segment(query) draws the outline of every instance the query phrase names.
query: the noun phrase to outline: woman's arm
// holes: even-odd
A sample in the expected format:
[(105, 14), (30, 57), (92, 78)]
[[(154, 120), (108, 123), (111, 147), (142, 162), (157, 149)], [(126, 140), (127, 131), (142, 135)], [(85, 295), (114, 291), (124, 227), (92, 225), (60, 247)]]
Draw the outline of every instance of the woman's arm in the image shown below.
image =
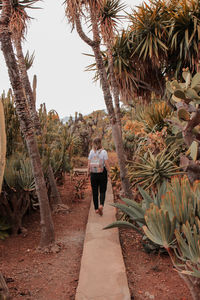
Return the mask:
[(108, 173), (108, 176), (110, 171), (110, 166), (108, 160), (109, 159), (105, 160), (105, 166)]
[(88, 160), (88, 165), (87, 172), (87, 176), (91, 175), (90, 174), (90, 160)]

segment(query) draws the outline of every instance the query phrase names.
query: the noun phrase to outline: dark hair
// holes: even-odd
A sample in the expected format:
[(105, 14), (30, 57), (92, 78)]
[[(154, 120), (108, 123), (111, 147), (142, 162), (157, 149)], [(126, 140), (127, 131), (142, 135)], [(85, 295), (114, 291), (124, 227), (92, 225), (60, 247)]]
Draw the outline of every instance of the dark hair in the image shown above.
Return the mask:
[(101, 138), (99, 137), (97, 137), (93, 139), (93, 146), (94, 150), (98, 150), (102, 148)]

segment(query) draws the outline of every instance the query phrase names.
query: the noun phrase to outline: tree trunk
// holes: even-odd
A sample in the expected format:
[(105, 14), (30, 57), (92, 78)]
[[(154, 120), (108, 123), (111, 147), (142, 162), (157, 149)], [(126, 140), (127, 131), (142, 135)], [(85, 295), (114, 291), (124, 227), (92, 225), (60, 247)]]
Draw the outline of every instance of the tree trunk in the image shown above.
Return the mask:
[(51, 190), (51, 197), (52, 201), (51, 202), (53, 206), (58, 204), (62, 204), (62, 201), (59, 193), (57, 187), (56, 182), (52, 168), (50, 164), (49, 164), (48, 168), (48, 172), (47, 173), (50, 186)]
[(23, 88), (20, 78), (18, 67), (14, 53), (11, 41), (11, 37), (8, 28), (10, 18), (11, 8), (9, 0), (2, 0), (3, 5), (1, 17), (0, 22), (0, 36), (1, 48), (5, 59), (12, 88), (14, 92), (15, 98), (16, 111), (19, 119), (22, 132), (26, 141), (28, 150), (30, 156), (35, 182), (36, 186), (36, 190), (38, 197), (40, 206), (41, 226), (41, 235), (40, 246), (43, 247), (50, 245), (51, 243), (55, 241), (54, 230), (49, 204), (47, 193), (46, 186), (43, 173), (38, 149), (31, 120), (24, 95)]
[[(14, 36), (14, 41), (17, 54), (18, 61), (19, 63), (19, 67), (21, 78), (25, 93), (29, 109), (31, 117), (32, 120), (35, 127), (36, 133), (41, 136), (41, 126), (39, 118), (36, 109), (35, 100), (33, 94), (33, 93), (29, 79), (27, 72), (26, 65), (25, 61), (21, 44), (21, 39), (19, 38), (15, 38)], [(51, 186), (51, 190), (52, 194), (53, 204), (60, 204), (62, 203), (57, 187), (55, 178), (52, 169), (51, 165), (49, 165), (48, 170), (48, 176), (49, 182)]]
[(115, 75), (114, 70), (113, 58), (112, 53), (111, 46), (111, 41), (108, 41), (107, 45), (108, 53), (108, 60), (110, 72), (111, 78), (111, 84), (113, 92), (114, 99), (115, 105), (115, 110), (117, 122), (119, 127), (120, 133), (122, 135), (121, 117), (120, 105), (119, 96), (119, 90)]
[(14, 42), (17, 54), (17, 55), (19, 66), (21, 80), (23, 85), (26, 97), (30, 112), (30, 115), (36, 130), (36, 134), (40, 134), (41, 128), (39, 118), (37, 114), (34, 96), (33, 97), (33, 92), (31, 86), (28, 76), (27, 72), (26, 65), (24, 57), (21, 43), (21, 39), (17, 37), (15, 38), (14, 36)]
[(126, 197), (131, 198), (133, 197), (129, 181), (127, 175), (126, 163), (125, 156), (125, 151), (124, 151), (122, 138), (116, 118), (111, 95), (106, 73), (101, 54), (100, 45), (100, 40), (97, 21), (97, 17), (92, 8), (91, 9), (91, 18), (94, 41), (90, 40), (84, 33), (82, 29), (79, 17), (77, 15), (76, 21), (76, 25), (77, 31), (79, 35), (86, 43), (92, 47), (95, 57), (97, 67), (100, 77), (104, 99), (108, 112), (112, 128), (112, 132), (119, 164), (120, 170), (120, 176), (122, 184), (122, 187)]
[(0, 275), (0, 299), (9, 300), (11, 299), (8, 287), (7, 286), (4, 278), (1, 272)]

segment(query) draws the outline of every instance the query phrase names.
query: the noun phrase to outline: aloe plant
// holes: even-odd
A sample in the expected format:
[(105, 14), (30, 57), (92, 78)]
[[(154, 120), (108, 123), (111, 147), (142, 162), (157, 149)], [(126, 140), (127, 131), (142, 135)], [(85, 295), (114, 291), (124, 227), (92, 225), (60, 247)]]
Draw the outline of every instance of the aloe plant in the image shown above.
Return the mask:
[(1, 196), (0, 207), (1, 212), (5, 212), (4, 213), (10, 221), (11, 227), (12, 227), (12, 231), (15, 235), (22, 227), (22, 221), (23, 217), (31, 205), (31, 193), (35, 191), (35, 184), (31, 166), (30, 161), (24, 154), (19, 153), (7, 159), (7, 161), (4, 176), (5, 181), (4, 192)]
[[(142, 188), (138, 188), (143, 198), (142, 202), (138, 204), (135, 200), (123, 199), (126, 204), (116, 203), (112, 205), (116, 207), (129, 216), (129, 221), (117, 221), (105, 227), (107, 229), (117, 227), (129, 227), (137, 231), (142, 235), (141, 228), (143, 228), (144, 234), (154, 243), (159, 245), (167, 250), (171, 258), (174, 265), (188, 285), (194, 300), (197, 300), (199, 293), (200, 263), (200, 184), (198, 181), (192, 186), (189, 182), (188, 178), (186, 176), (181, 179), (177, 177), (172, 178), (171, 183), (167, 182), (163, 183), (156, 194), (154, 193), (150, 194)], [(176, 255), (181, 262), (181, 264), (176, 262), (174, 255)], [(196, 277), (198, 279), (188, 279), (188, 276)], [(173, 249), (175, 254), (173, 255)]]
[[(139, 188), (140, 194), (141, 194), (143, 198), (142, 202), (139, 203), (132, 199), (122, 198), (123, 203), (115, 203), (111, 205), (115, 207), (122, 211), (125, 216), (129, 216), (124, 218), (129, 220), (125, 221), (127, 220), (119, 220), (115, 222), (112, 223), (104, 228), (105, 229), (109, 229), (117, 227), (129, 227), (134, 229), (140, 233), (142, 236), (143, 234), (141, 228), (145, 225), (146, 225), (145, 217), (146, 211), (150, 208), (151, 204), (154, 204), (160, 208), (160, 205), (162, 197), (165, 193), (166, 189), (166, 182), (162, 182), (164, 183), (160, 186), (158, 186), (158, 192), (156, 195), (152, 190), (152, 195), (149, 195), (145, 190), (140, 187)], [(132, 223), (136, 222), (137, 226)]]
[(170, 220), (168, 211), (164, 211), (153, 205), (152, 204), (149, 210), (148, 209), (145, 215), (145, 219), (147, 226), (144, 226), (143, 229), (147, 237), (155, 243), (163, 247), (168, 250), (170, 248), (174, 241), (174, 233), (176, 226), (176, 219), (174, 216), (172, 220)]

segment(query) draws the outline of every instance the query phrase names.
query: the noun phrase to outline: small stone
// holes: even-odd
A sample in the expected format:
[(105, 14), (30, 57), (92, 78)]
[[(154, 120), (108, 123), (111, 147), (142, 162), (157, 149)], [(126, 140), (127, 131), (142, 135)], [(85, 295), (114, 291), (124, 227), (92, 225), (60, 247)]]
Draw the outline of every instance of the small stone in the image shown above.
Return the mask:
[(149, 298), (150, 299), (155, 299), (155, 296), (150, 294), (148, 291), (146, 293), (145, 291), (145, 296)]

